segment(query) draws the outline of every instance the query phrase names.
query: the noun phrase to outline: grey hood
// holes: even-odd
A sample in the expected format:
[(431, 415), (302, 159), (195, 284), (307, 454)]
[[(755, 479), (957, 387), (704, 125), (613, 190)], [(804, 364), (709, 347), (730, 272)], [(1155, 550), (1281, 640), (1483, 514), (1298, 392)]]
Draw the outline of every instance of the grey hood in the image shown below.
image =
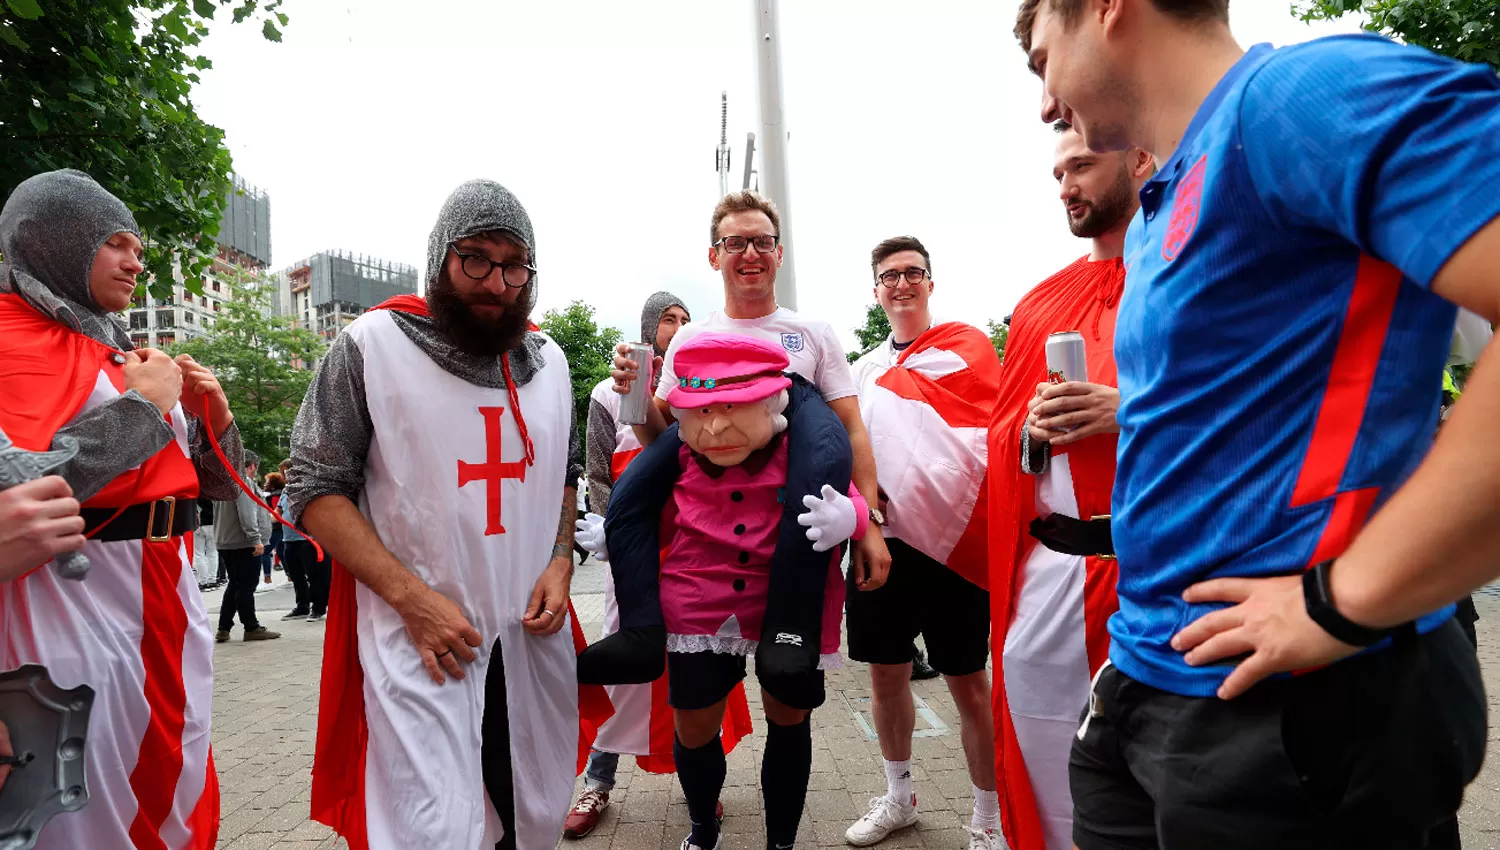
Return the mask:
[(673, 306), (681, 307), (687, 313), (688, 309), (680, 298), (666, 291), (658, 291), (650, 296), (646, 301), (641, 314), (641, 334), (640, 341), (650, 343), (656, 350), (657, 355), (664, 356), (665, 352), (656, 346), (656, 334), (662, 315)]
[[(429, 238), (426, 278), (429, 287), (436, 281), (442, 269), (450, 242), (484, 232), (501, 231), (521, 241), (528, 249), (530, 265), (539, 268), (531, 220), (523, 206), (509, 190), (494, 181), (477, 179), (465, 182), (453, 191), (445, 202)], [(518, 302), (528, 315), (536, 303), (538, 274), (533, 276), (518, 298)]]
[(139, 227), (127, 206), (84, 172), (68, 169), (38, 174), (17, 185), (0, 212), (0, 252), (6, 261), (0, 265), (0, 291), (15, 292), (40, 312), (101, 343), (124, 351), (133, 348), (124, 324), (99, 306), (89, 291), (90, 271), (99, 248), (114, 235), (125, 231), (140, 237)]

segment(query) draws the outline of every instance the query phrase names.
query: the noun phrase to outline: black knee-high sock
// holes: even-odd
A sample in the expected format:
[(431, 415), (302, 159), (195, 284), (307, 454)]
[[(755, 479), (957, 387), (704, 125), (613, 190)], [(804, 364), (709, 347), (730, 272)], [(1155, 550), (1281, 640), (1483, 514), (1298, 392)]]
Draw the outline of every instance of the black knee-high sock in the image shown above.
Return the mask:
[(804, 809), (812, 759), (812, 744), (809, 718), (794, 726), (783, 726), (767, 721), (767, 736), (762, 765), (761, 780), (766, 822), (767, 846), (773, 850), (789, 850), (794, 846), (798, 828)]
[(713, 850), (718, 840), (719, 830), (716, 809), (726, 776), (727, 766), (720, 736), (716, 736), (703, 747), (689, 749), (678, 739), (674, 739), (674, 758), (680, 783), (683, 789), (692, 826), (691, 842), (704, 850)]

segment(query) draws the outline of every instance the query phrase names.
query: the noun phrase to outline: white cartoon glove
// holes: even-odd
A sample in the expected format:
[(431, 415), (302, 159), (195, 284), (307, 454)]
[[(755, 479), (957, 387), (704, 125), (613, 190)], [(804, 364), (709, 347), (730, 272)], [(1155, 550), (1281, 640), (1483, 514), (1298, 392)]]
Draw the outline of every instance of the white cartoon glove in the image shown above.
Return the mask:
[(603, 516), (590, 512), (583, 519), (577, 520), (575, 538), (578, 544), (584, 547), (597, 561), (608, 562)]
[(810, 495), (804, 496), (803, 503), (808, 510), (796, 518), (800, 525), (807, 527), (806, 536), (813, 544), (814, 552), (828, 551), (851, 537), (857, 528), (857, 516), (853, 501), (848, 497), (839, 493), (830, 485), (825, 484), (821, 491), (821, 497)]

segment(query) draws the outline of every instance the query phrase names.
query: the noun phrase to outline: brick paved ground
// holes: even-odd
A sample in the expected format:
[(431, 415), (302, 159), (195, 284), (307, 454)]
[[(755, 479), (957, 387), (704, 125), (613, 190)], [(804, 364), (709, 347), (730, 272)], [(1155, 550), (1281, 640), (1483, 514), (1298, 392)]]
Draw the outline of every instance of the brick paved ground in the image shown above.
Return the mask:
[[(228, 850), (320, 850), (345, 847), (326, 827), (308, 821), (322, 625), (278, 620), (292, 605), (289, 587), (258, 594), (258, 606), (267, 624), (284, 632), (283, 640), (260, 643), (231, 642), (217, 646), (214, 750), (222, 785), (223, 817), (219, 847)], [(878, 748), (870, 731), (867, 678), (863, 664), (829, 674), (829, 702), (814, 715), (814, 771), (798, 847), (843, 847), (843, 830), (884, 787)], [(915, 683), (919, 714), (914, 773), (923, 816), (918, 828), (892, 837), (881, 848), (962, 850), (971, 801), (955, 710), (940, 680)], [(618, 789), (599, 829), (584, 841), (565, 843), (580, 850), (676, 850), (687, 828), (686, 808), (674, 777), (646, 774), (622, 758)], [(762, 850), (764, 843), (757, 772), (764, 738), (756, 734), (731, 755), (725, 792), (725, 850)], [(1460, 818), (1467, 850), (1500, 850), (1500, 769), (1491, 762), (1471, 787)], [(1492, 716), (1500, 683), (1500, 598), (1480, 597), (1480, 654), (1489, 687)], [(596, 635), (602, 615), (598, 566), (582, 566), (575, 584), (575, 604), (591, 638)], [(758, 719), (758, 695), (752, 679), (750, 700)], [(1492, 723), (1491, 742), (1500, 736)]]

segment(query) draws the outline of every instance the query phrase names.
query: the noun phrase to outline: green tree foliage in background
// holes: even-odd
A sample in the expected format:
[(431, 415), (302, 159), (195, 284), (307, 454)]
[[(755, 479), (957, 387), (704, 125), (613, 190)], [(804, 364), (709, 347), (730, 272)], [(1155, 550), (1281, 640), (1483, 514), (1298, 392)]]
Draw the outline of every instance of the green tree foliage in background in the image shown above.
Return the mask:
[(1333, 20), (1356, 12), (1365, 14), (1368, 18), (1365, 28), (1463, 61), (1486, 63), (1500, 71), (1500, 11), (1495, 0), (1300, 0), (1293, 7), (1294, 13), (1304, 21)]
[(214, 371), (225, 391), (245, 445), (262, 457), (261, 471), (271, 471), (289, 454), (291, 428), (313, 375), (311, 368), (327, 349), (324, 340), (312, 330), (294, 327), (292, 317), (268, 315), (270, 281), (245, 274), (232, 284), (231, 299), (224, 301), (214, 324), (204, 336), (187, 340), (170, 347), (173, 355), (185, 353)]
[(881, 344), (893, 332), (884, 310), (877, 302), (868, 306), (864, 326), (853, 329), (858, 343), (857, 349), (846, 353), (847, 360), (851, 363)]
[(1009, 330), (1007, 325), (992, 320), (987, 323), (988, 335), (999, 358), (1003, 363), (1006, 345)]
[(197, 50), (217, 12), (236, 23), (256, 19), (266, 39), (279, 42), (288, 17), (277, 10), (280, 0), (0, 0), (0, 201), (27, 177), (63, 167), (86, 171), (131, 208), (147, 239), (147, 270), (154, 276), (153, 291), (163, 296), (172, 290), (172, 257), (178, 253), (190, 289), (200, 291), (202, 276), (216, 251), (214, 241), (226, 195), (231, 189), (231, 158), (221, 131), (199, 119), (189, 98), (191, 88), (211, 63)]
[(610, 327), (600, 328), (595, 321), (595, 308), (580, 300), (575, 300), (562, 310), (547, 310), (539, 325), (562, 349), (568, 359), (574, 402), (574, 423), (581, 443), (584, 439), (587, 421), (590, 395), (594, 387), (610, 373), (614, 350), (621, 341), (620, 330)]

